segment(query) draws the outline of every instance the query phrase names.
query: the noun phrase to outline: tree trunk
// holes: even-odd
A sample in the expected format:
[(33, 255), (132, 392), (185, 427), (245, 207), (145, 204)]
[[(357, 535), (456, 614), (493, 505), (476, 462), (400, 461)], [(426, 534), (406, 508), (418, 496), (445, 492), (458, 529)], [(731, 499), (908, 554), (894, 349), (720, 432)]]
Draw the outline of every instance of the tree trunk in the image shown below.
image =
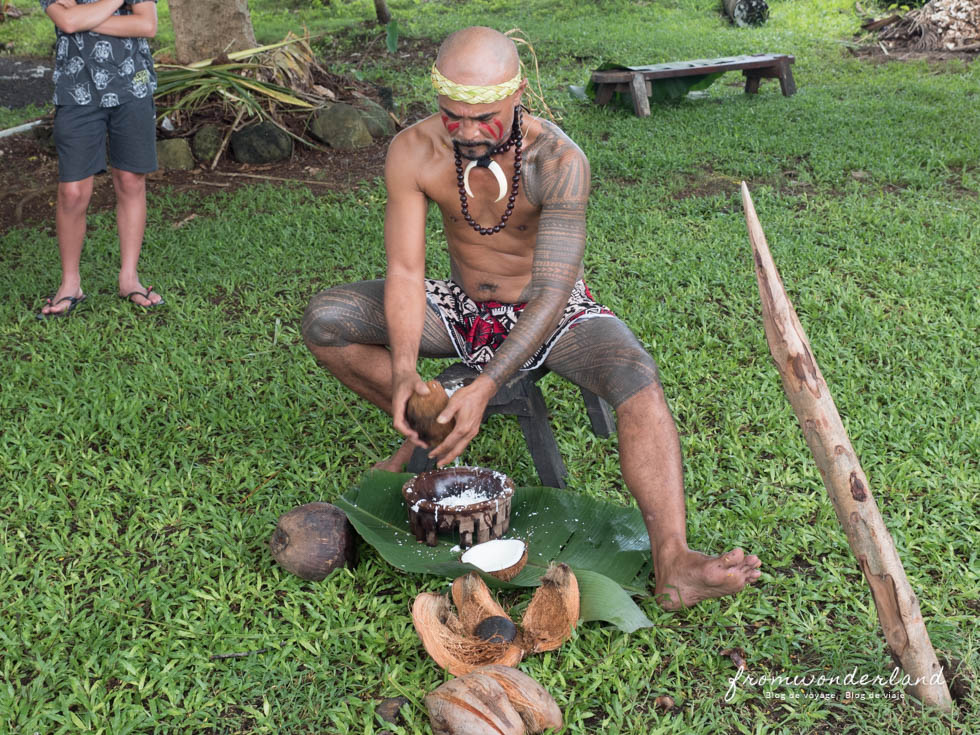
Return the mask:
[(169, 0), (171, 19), (175, 37), (175, 52), (178, 63), (187, 64), (212, 58), (224, 53), (257, 47), (246, 0)]
[(389, 9), (385, 0), (374, 0), (374, 5), (375, 7), (377, 20), (380, 25), (386, 25), (391, 21), (392, 17)]
[(817, 365), (807, 338), (784, 288), (770, 253), (747, 186), (742, 182), (742, 200), (753, 251), (766, 337), (786, 394), (797, 416), (839, 520), (845, 531), (849, 544), (870, 587), (880, 623), (890, 650), (905, 671), (911, 693), (924, 704), (946, 711), (951, 711), (952, 702), (942, 670), (928, 636), (917, 599), (909, 584), (892, 539), (884, 523), (825, 381)]
[(741, 27), (760, 25), (764, 24), (769, 14), (769, 9), (766, 0), (723, 0), (723, 6), (726, 13), (733, 23)]

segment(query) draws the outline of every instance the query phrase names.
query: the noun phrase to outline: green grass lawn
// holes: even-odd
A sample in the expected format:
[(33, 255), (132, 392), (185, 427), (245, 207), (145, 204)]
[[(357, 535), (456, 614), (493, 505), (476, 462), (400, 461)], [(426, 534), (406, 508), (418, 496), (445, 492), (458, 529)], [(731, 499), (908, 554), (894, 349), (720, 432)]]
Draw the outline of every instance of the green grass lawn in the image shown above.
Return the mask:
[[(598, 296), (630, 324), (658, 362), (683, 440), (691, 546), (712, 553), (740, 545), (762, 557), (765, 574), (751, 590), (674, 615), (639, 599), (654, 627), (627, 634), (589, 622), (560, 650), (526, 659), (520, 667), (550, 690), (565, 714), (567, 733), (980, 733), (980, 559), (975, 546), (980, 529), (980, 356), (980, 61), (864, 63), (845, 49), (861, 22), (849, 0), (772, 1), (770, 21), (761, 29), (730, 28), (713, 0), (423, 3), (392, 0), (403, 39), (438, 39), (467, 23), (522, 29), (537, 51), (547, 98), (592, 162), (594, 193), (589, 212), (588, 279)], [(57, 283), (58, 259), (52, 224), (0, 234), (0, 671), (0, 733), (429, 733), (422, 697), (447, 677), (423, 651), (408, 614), (416, 593), (446, 588), (443, 578), (403, 575), (365, 546), (356, 567), (312, 584), (278, 569), (265, 546), (281, 513), (312, 500), (333, 501), (399, 444), (388, 420), (318, 369), (302, 343), (297, 322), (314, 291), (340, 282), (384, 276), (381, 182), (369, 182), (343, 195), (266, 185), (206, 196), (152, 188), (142, 274), (167, 298), (168, 306), (145, 314), (115, 297), (117, 247), (112, 214), (91, 217), (82, 270), (88, 299), (70, 320), (39, 323), (32, 316)], [(941, 657), (959, 659), (973, 689), (950, 719), (919, 710), (891, 686), (844, 687), (740, 686), (726, 699), (735, 667), (726, 651), (740, 648), (752, 676), (888, 675), (892, 668), (868, 586), (857, 568), (767, 352), (738, 185), (747, 180), (771, 248), (919, 600), (933, 644)], [(725, 75), (702, 97), (655, 109), (650, 119), (574, 101), (563, 91), (605, 60), (633, 64), (763, 51), (794, 54), (798, 94), (784, 99), (773, 80), (747, 98), (736, 73)], [(390, 68), (370, 2), (253, 3), (253, 19), (261, 42), (307, 27), (331, 32), (331, 43), (378, 49), (344, 70), (394, 87), (399, 105), (428, 99), (428, 58)], [(549, 375), (545, 388), (573, 492), (631, 504), (618, 472), (617, 440), (592, 437), (576, 390)], [(516, 421), (491, 419), (463, 459), (509, 473), (520, 486), (537, 482)], [(407, 696), (401, 725), (386, 724), (374, 713), (380, 699)], [(432, 273), (446, 273), (438, 218), (430, 218)], [(673, 712), (654, 707), (660, 694), (675, 698)], [(32, 17), (0, 26), (0, 43), (11, 26), (47, 20)], [(509, 593), (507, 604), (524, 605), (527, 594)]]

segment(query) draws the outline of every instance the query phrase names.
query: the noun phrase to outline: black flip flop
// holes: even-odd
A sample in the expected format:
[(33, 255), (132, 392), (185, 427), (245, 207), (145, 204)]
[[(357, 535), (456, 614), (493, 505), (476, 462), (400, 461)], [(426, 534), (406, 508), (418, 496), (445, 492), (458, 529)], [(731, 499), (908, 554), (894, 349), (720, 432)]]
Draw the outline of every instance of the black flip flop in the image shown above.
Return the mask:
[(121, 299), (126, 300), (143, 309), (151, 309), (164, 304), (166, 302), (162, 299), (156, 303), (151, 303), (146, 305), (138, 304), (131, 299), (135, 295), (139, 295), (149, 301), (150, 299), (150, 294), (153, 290), (153, 287), (148, 287), (145, 292), (137, 290), (132, 291), (125, 295), (120, 295)]
[(56, 318), (67, 317), (74, 311), (76, 307), (86, 299), (86, 294), (78, 297), (67, 296), (52, 302), (53, 296), (46, 299), (46, 305), (53, 306), (59, 304), (63, 301), (70, 301), (70, 306), (62, 311), (45, 313), (43, 311), (36, 314), (37, 320), (44, 320), (52, 318)]

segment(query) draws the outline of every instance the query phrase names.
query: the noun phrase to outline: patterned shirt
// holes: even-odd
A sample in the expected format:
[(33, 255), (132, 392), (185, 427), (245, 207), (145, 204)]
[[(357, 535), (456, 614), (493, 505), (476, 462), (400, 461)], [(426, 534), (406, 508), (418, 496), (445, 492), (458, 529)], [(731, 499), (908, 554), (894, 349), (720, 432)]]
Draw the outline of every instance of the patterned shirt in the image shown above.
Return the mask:
[[(55, 105), (96, 105), (100, 107), (114, 107), (135, 99), (142, 99), (153, 93), (157, 85), (148, 39), (110, 36), (90, 31), (68, 34), (56, 28), (57, 38), (54, 71), (52, 77), (55, 87), (53, 101)], [(128, 0), (113, 15), (128, 15), (132, 13), (130, 4), (158, 0)], [(39, 0), (42, 9), (46, 10), (56, 0)], [(97, 0), (75, 0), (79, 4), (93, 3)]]

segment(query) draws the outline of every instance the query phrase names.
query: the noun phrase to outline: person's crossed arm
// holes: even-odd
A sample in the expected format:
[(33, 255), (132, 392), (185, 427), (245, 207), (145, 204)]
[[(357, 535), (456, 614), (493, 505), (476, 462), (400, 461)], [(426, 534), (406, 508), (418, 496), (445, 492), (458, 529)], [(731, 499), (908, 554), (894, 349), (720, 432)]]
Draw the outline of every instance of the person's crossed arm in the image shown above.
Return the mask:
[(157, 33), (157, 19), (156, 4), (151, 0), (131, 3), (132, 13), (127, 15), (114, 15), (119, 8), (126, 4), (124, 0), (96, 0), (96, 2), (81, 4), (71, 0), (57, 0), (46, 8), (46, 12), (57, 27), (68, 34), (86, 31), (93, 31), (107, 35), (119, 37), (138, 37), (153, 38)]
[(529, 298), (514, 327), (475, 381), (454, 393), (438, 420), (445, 423), (455, 417), (455, 429), (430, 453), (442, 467), (458, 457), (478, 432), (486, 406), (501, 385), (530, 359), (557, 326), (581, 270), (586, 238), (586, 209), (590, 186), (590, 169), (585, 155), (568, 139), (546, 127), (537, 141), (541, 148), (535, 162), (524, 171), (525, 196), (541, 209), (532, 267)]

